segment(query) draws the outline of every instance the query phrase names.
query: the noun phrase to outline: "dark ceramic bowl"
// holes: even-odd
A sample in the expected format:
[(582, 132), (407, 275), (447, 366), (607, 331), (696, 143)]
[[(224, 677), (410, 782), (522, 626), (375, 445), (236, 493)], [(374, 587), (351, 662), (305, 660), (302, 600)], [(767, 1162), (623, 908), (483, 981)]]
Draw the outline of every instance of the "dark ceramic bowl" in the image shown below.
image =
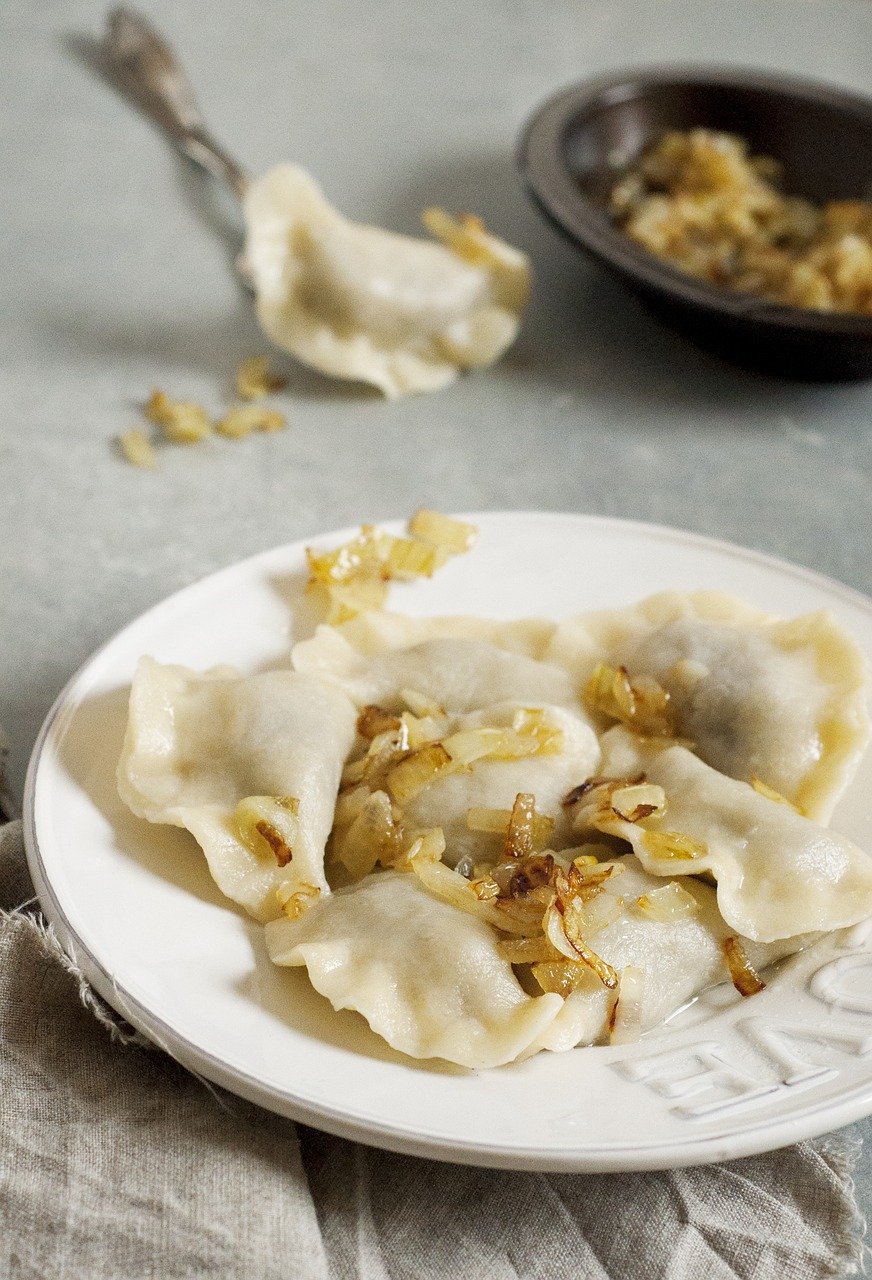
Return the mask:
[(736, 133), (748, 139), (754, 152), (774, 157), (783, 163), (785, 190), (815, 200), (872, 197), (872, 101), (819, 83), (771, 74), (707, 68), (664, 68), (609, 75), (568, 89), (547, 101), (527, 124), (520, 142), (518, 160), (528, 191), (548, 218), (571, 240), (620, 277), (660, 317), (702, 345), (739, 364), (781, 376), (816, 381), (839, 381), (872, 377), (872, 316), (825, 313), (774, 304), (725, 291), (672, 269), (630, 241), (609, 219), (606, 206), (616, 175), (665, 130), (703, 126)]

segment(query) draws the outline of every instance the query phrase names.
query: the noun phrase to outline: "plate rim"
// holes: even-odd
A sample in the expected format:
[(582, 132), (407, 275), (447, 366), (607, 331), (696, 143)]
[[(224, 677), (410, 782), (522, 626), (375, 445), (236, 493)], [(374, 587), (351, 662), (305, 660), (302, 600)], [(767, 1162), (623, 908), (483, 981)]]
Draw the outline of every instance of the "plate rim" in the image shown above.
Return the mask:
[[(643, 1143), (588, 1144), (557, 1150), (540, 1147), (488, 1143), (406, 1129), (379, 1119), (357, 1118), (332, 1106), (299, 1097), (221, 1059), (174, 1028), (116, 980), (77, 933), (64, 912), (46, 870), (37, 834), (35, 807), (37, 777), (46, 744), (75, 687), (100, 660), (106, 650), (129, 631), (183, 597), (235, 570), (254, 569), (259, 561), (293, 555), (308, 542), (345, 539), (357, 531), (356, 525), (303, 537), (253, 553), (198, 578), (157, 601), (112, 634), (71, 675), (54, 700), (40, 728), (30, 757), (25, 780), (22, 820), (28, 867), (41, 907), (65, 951), (103, 1000), (135, 1029), (194, 1074), (272, 1112), (338, 1136), (389, 1151), (459, 1164), (524, 1171), (571, 1172), (641, 1172), (693, 1166), (759, 1154), (826, 1133), (872, 1113), (872, 1079), (802, 1114), (764, 1120), (723, 1137), (709, 1134)], [(480, 524), (495, 519), (567, 521), (606, 532), (610, 529), (639, 534), (729, 555), (817, 586), (872, 615), (872, 598), (828, 575), (765, 552), (675, 526), (577, 512), (499, 509), (495, 511), (464, 513), (460, 518)], [(383, 520), (378, 525), (388, 529), (403, 525), (405, 520)]]

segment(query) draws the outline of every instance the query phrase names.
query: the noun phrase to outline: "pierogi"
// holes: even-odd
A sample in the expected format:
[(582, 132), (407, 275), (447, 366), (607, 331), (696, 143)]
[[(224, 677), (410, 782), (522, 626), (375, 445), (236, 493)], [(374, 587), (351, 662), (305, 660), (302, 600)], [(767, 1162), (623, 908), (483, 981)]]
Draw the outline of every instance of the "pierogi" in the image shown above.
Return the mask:
[[(259, 920), (282, 914), (276, 891), (296, 892), (305, 885), (327, 892), (323, 851), (331, 828), (342, 766), (354, 739), (355, 708), (337, 689), (288, 670), (243, 677), (225, 667), (199, 675), (181, 666), (164, 665), (146, 657), (141, 660), (132, 686), (126, 737), (117, 775), (120, 796), (135, 814), (147, 820), (187, 828), (201, 845), (212, 875), (221, 891)], [(283, 811), (294, 856), (281, 866), (270, 850), (244, 838), (236, 818), (238, 806), (249, 797), (294, 801), (293, 812), (277, 803), (279, 821)]]
[(490, 234), (474, 219), (453, 220), (435, 210), (424, 218), (436, 239), (428, 241), (350, 222), (328, 204), (315, 180), (301, 168), (286, 164), (275, 167), (250, 185), (244, 201), (247, 235), (243, 263), (255, 289), (258, 318), (267, 337), (305, 363), (331, 376), (368, 382), (389, 398), (437, 389), (453, 381), (461, 370), (490, 364), (502, 355), (515, 339), (530, 291), (531, 275), (527, 256)]
[(150, 821), (186, 827), (200, 843), (220, 890), (266, 925), (267, 950), (275, 964), (306, 968), (312, 985), (336, 1008), (356, 1010), (398, 1053), (482, 1070), (548, 1051), (634, 1039), (709, 986), (730, 979), (746, 997), (762, 989), (761, 970), (837, 929), (872, 915), (872, 858), (845, 837), (822, 825), (852, 775), (868, 738), (865, 661), (850, 639), (826, 613), (784, 622), (716, 592), (656, 595), (634, 607), (552, 622), (540, 618), (505, 622), (467, 617), (417, 618), (377, 611), (317, 631), (292, 649), (292, 669), (245, 677), (224, 668), (200, 674), (143, 658), (133, 684), (126, 741), (118, 773), (119, 793), (134, 812)]
[(703, 591), (690, 593), (662, 592), (628, 608), (577, 616), (559, 625), (543, 657), (564, 666), (582, 683), (600, 660), (626, 668), (629, 676), (653, 677), (669, 694), (679, 733), (692, 741), (699, 757), (721, 772), (749, 782), (755, 777), (793, 802), (809, 817), (826, 820), (854, 772), (869, 738), (865, 661), (855, 645), (829, 613), (820, 612), (789, 620), (773, 618), (722, 592)]

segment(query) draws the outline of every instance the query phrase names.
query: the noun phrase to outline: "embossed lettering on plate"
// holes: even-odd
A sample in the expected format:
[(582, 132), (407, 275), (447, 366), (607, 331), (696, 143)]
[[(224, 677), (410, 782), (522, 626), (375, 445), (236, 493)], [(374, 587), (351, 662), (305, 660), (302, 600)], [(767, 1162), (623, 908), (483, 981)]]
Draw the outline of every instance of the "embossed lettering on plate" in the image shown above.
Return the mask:
[[(662, 1097), (683, 1100), (669, 1109), (675, 1114), (693, 1119), (707, 1118), (715, 1114), (754, 1104), (781, 1088), (779, 1081), (761, 1081), (731, 1060), (723, 1044), (713, 1039), (644, 1057), (613, 1064), (615, 1070), (630, 1080), (642, 1083)], [(706, 1094), (705, 1100), (693, 1103), (682, 1101)]]
[[(795, 1091), (796, 1086), (823, 1082), (836, 1077), (839, 1073), (833, 1062), (833, 1049), (845, 1056), (863, 1057), (872, 1052), (872, 1034), (848, 1029), (829, 1028), (823, 1029), (774, 1021), (755, 1015), (738, 1023), (736, 1029), (742, 1033), (751, 1045), (771, 1060), (781, 1074), (781, 1084)], [(822, 1056), (827, 1061), (818, 1061)]]
[(825, 1003), (835, 1007), (864, 1014), (872, 1014), (872, 955), (864, 953), (841, 956), (825, 964), (812, 975), (809, 986), (812, 995)]

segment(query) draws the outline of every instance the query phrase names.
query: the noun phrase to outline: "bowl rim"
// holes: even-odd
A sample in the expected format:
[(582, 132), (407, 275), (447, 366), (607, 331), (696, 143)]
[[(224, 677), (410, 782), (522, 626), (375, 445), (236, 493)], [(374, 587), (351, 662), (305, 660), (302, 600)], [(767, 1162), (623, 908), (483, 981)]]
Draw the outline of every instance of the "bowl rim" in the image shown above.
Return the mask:
[(572, 120), (587, 109), (665, 85), (691, 85), (751, 88), (834, 107), (866, 121), (872, 138), (872, 98), (855, 91), (811, 78), (773, 71), (717, 64), (668, 63), (651, 66), (632, 66), (603, 73), (563, 87), (539, 105), (524, 125), (517, 144), (516, 158), (526, 189), (541, 210), (572, 241), (632, 282), (724, 319), (746, 321), (809, 335), (872, 339), (872, 315), (819, 311), (775, 303), (752, 295), (733, 294), (663, 263), (603, 218), (603, 212), (583, 193), (565, 161), (565, 138)]

